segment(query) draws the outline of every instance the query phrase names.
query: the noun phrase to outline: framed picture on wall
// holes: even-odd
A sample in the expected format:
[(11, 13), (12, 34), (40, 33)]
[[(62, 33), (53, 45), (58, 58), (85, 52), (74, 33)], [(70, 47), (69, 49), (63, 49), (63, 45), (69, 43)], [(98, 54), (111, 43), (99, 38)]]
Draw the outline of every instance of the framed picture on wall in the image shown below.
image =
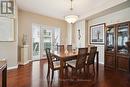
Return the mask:
[(90, 27), (90, 43), (93, 44), (104, 44), (104, 35), (105, 27), (105, 23), (101, 23), (103, 24), (99, 24), (91, 26)]

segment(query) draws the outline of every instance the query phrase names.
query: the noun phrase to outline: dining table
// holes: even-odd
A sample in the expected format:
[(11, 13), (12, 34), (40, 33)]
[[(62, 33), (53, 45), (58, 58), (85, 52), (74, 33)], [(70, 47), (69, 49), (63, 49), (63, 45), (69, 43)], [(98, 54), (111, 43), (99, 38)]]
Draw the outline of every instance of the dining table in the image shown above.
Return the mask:
[[(64, 79), (63, 70), (64, 72), (64, 63), (69, 60), (71, 60), (77, 58), (78, 52), (79, 51), (72, 52), (74, 51), (67, 52), (69, 51), (55, 51), (51, 53), (53, 54), (52, 55), (56, 58), (60, 60), (60, 73), (59, 78), (60, 76), (60, 81), (63, 81)], [(96, 55), (96, 62), (95, 60), (96, 64), (96, 79), (98, 77), (99, 65), (99, 59), (98, 55), (99, 57), (99, 53), (97, 50)], [(89, 53), (88, 54), (89, 56)]]

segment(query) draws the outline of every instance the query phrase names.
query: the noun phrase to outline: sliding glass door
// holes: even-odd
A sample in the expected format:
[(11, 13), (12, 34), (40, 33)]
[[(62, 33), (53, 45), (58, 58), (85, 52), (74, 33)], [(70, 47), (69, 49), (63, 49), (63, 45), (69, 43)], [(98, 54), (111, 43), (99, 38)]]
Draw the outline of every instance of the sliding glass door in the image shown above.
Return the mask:
[(56, 45), (59, 44), (60, 44), (60, 29), (52, 27), (41, 27), (41, 30), (40, 37), (41, 35), (40, 40), (41, 38), (40, 47), (41, 45), (40, 49), (41, 48), (40, 52), (41, 54), (41, 58), (43, 59), (47, 58), (46, 57), (45, 49), (47, 48), (50, 48), (52, 50), (56, 50)]
[(40, 51), (42, 60), (43, 59), (46, 58), (45, 51), (46, 48), (48, 48), (52, 49), (52, 34), (53, 36), (52, 32), (53, 33), (51, 29), (47, 29), (46, 27), (42, 27), (41, 30), (40, 34), (41, 38), (40, 36), (41, 41), (40, 45), (41, 47)]
[(56, 45), (59, 44), (60, 44), (60, 29), (55, 27), (42, 26), (37, 24), (33, 25), (32, 35), (33, 33), (32, 37), (33, 35), (32, 39), (33, 51), (33, 60), (41, 59), (45, 59), (46, 57), (45, 49), (48, 48), (50, 48), (52, 50), (56, 50)]

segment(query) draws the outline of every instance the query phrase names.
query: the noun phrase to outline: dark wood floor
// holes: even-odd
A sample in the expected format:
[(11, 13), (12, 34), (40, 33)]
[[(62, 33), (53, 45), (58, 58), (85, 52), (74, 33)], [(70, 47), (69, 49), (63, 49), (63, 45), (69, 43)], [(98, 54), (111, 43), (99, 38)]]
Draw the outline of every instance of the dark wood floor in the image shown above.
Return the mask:
[[(71, 74), (68, 77), (68, 79), (66, 79), (62, 86), (59, 85), (58, 75), (58, 71), (55, 71), (54, 75), (54, 79), (52, 85), (52, 87), (126, 87), (130, 87), (130, 75), (122, 72), (117, 72), (109, 70), (104, 70), (104, 66), (102, 65), (100, 65), (99, 69), (99, 76), (97, 81), (90, 80), (90, 81), (83, 78), (81, 78), (87, 76), (83, 74), (79, 74), (81, 75), (79, 79), (77, 81), (73, 81), (73, 80), (69, 78), (71, 78)], [(46, 76), (47, 72), (47, 62), (44, 60), (40, 60), (42, 61), (36, 61), (28, 64), (24, 66), (21, 66), (17, 69), (8, 71), (8, 87), (48, 87)], [(70, 71), (69, 69), (69, 73), (71, 73), (71, 69)]]

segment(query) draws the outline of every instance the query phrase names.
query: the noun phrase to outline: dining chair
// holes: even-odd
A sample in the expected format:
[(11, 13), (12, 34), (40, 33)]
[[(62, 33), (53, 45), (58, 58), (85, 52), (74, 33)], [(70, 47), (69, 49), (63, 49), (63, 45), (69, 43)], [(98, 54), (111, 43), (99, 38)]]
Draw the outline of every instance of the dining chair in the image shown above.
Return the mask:
[(68, 52), (72, 52), (72, 45), (67, 45), (67, 50)]
[[(95, 77), (95, 65), (94, 65), (96, 53), (97, 53), (97, 47), (93, 46), (94, 47), (90, 47), (90, 51), (87, 59), (85, 63), (85, 65), (87, 68), (87, 72), (89, 75), (89, 66), (92, 65), (93, 65), (93, 72)], [(85, 71), (86, 71), (86, 70), (85, 69)]]
[(57, 51), (62, 52), (64, 52), (65, 48), (64, 49), (64, 45), (57, 45)]
[(85, 64), (88, 52), (88, 48), (79, 48), (78, 53), (77, 59), (75, 60), (68, 61), (66, 62), (68, 67), (71, 67), (72, 69), (72, 74), (75, 74), (77, 77), (77, 71), (82, 69), (85, 68)]
[[(67, 49), (68, 53), (74, 53), (74, 51), (72, 49), (72, 45), (67, 45)], [(74, 60), (78, 57), (74, 56), (76, 57), (71, 57), (67, 60), (65, 61), (69, 61)]]
[[(51, 53), (50, 52), (50, 48), (46, 48), (45, 50), (46, 52), (48, 63), (48, 67), (47, 78), (49, 78), (50, 72), (50, 68), (52, 71), (51, 82), (51, 84), (53, 79), (54, 73), (55, 70), (60, 70), (60, 61), (54, 60), (56, 61), (53, 61), (53, 57)], [(65, 65), (64, 66), (65, 68)]]

